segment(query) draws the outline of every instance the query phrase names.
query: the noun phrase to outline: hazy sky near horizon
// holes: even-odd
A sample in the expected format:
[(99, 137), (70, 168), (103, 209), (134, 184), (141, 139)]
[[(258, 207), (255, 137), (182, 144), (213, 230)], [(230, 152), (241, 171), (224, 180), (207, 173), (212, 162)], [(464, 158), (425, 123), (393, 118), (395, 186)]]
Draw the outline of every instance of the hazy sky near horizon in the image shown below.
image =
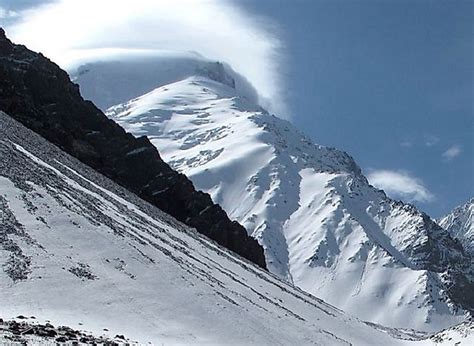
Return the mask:
[[(190, 21), (208, 27), (201, 37), (185, 27), (180, 34), (184, 37), (193, 36), (192, 49), (228, 62), (247, 76), (265, 92), (271, 102), (282, 103), (274, 108), (290, 114), (291, 121), (317, 143), (345, 150), (355, 158), (373, 184), (383, 188), (392, 197), (413, 203), (436, 218), (474, 196), (474, 176), (473, 51), (473, 1), (349, 0), (236, 0), (225, 1), (189, 2), (200, 5), (200, 23), (195, 18), (194, 9), (176, 19), (176, 23)], [(0, 22), (11, 24), (21, 19), (21, 11), (51, 0), (0, 0)], [(222, 15), (222, 31), (216, 24), (216, 14), (220, 11), (230, 12)], [(135, 12), (142, 22), (153, 21), (155, 17)], [(130, 20), (137, 31), (150, 29), (149, 23), (145, 28)], [(166, 41), (158, 40), (153, 43), (167, 50)], [(175, 34), (183, 48), (188, 42)], [(129, 1), (131, 8), (142, 1)], [(163, 31), (163, 27), (151, 26), (152, 30)], [(248, 48), (244, 56), (242, 47)]]

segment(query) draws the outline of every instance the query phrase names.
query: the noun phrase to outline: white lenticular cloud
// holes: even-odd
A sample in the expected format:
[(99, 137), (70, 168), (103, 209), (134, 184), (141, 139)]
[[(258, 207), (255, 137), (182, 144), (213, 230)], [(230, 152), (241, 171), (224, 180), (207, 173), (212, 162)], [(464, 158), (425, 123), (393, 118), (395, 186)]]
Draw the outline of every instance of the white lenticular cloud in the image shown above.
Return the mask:
[(449, 161), (453, 159), (461, 154), (461, 147), (457, 145), (453, 145), (445, 151), (442, 155), (443, 158)]
[(383, 170), (375, 170), (370, 172), (367, 177), (370, 183), (374, 186), (385, 191), (390, 196), (411, 202), (415, 201), (418, 202), (429, 202), (434, 200), (434, 195), (426, 188), (421, 180), (412, 176), (407, 172), (403, 171)]
[(43, 53), (65, 68), (77, 64), (77, 60), (90, 55), (94, 51), (141, 51), (195, 51), (207, 58), (227, 62), (235, 70), (247, 78), (258, 91), (261, 104), (282, 115), (286, 110), (282, 87), (281, 62), (282, 45), (279, 39), (273, 34), (276, 30), (267, 20), (252, 16), (227, 0), (60, 0), (30, 9), (21, 13), (21, 19), (7, 29), (7, 33), (15, 41), (26, 45), (32, 49)]

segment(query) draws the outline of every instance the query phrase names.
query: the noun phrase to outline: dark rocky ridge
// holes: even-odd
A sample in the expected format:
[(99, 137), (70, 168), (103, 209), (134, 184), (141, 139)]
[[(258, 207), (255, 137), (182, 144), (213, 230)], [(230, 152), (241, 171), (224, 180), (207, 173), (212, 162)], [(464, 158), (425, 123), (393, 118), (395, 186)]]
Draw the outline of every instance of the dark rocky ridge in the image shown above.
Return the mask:
[(72, 83), (67, 73), (41, 54), (28, 50), (25, 46), (13, 44), (5, 35), (4, 30), (0, 28), (0, 109), (76, 158), (138, 195), (144, 199), (227, 248), (265, 268), (265, 260), (262, 247), (252, 238), (248, 236), (246, 230), (238, 223), (230, 220), (221, 207), (213, 203), (209, 195), (196, 190), (190, 180), (185, 176), (172, 170), (161, 158), (157, 150), (146, 137), (135, 138), (103, 114), (92, 102), (84, 100), (80, 94), (78, 85)]
[(113, 338), (102, 336), (95, 336), (87, 332), (78, 330), (65, 326), (56, 327), (49, 323), (42, 324), (34, 322), (36, 319), (33, 315), (29, 318), (21, 315), (16, 318), (17, 320), (4, 321), (0, 317), (0, 343), (3, 345), (23, 345), (48, 344), (52, 345), (73, 344), (83, 344), (112, 346), (127, 345), (137, 345), (137, 342), (131, 341), (122, 335), (117, 335)]

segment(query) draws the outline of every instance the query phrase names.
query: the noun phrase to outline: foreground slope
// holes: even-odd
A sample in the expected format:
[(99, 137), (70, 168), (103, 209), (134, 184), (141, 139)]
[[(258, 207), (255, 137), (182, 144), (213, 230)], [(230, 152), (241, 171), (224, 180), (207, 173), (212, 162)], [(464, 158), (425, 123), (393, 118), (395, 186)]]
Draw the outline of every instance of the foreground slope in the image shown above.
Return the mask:
[(64, 150), (166, 212), (215, 240), (222, 245), (264, 267), (265, 263), (263, 250), (254, 239), (248, 236), (245, 229), (236, 222), (230, 220), (221, 207), (213, 203), (209, 195), (196, 190), (190, 180), (170, 168), (161, 158), (155, 147), (145, 138), (135, 138), (109, 119), (91, 102), (83, 99), (76, 84), (71, 82), (68, 75), (55, 64), (40, 54), (30, 51), (26, 47), (14, 44), (6, 38), (4, 31), (0, 27), (0, 109), (6, 112), (29, 128), (38, 133)]
[(39, 322), (49, 319), (53, 323), (88, 330), (98, 334), (106, 330), (109, 335), (123, 334), (142, 343), (169, 344), (256, 344), (260, 345), (303, 344), (337, 345), (404, 344), (410, 342), (394, 338), (395, 331), (369, 325), (293, 287), (188, 228), (63, 152), (6, 115), (0, 112), (0, 244), (0, 312), (5, 319), (20, 315), (35, 316)]
[(110, 108), (106, 114), (136, 136), (147, 135), (170, 165), (190, 178), (198, 188), (209, 193), (215, 202), (220, 204), (232, 218), (237, 220), (264, 246), (268, 269), (305, 290), (363, 319), (391, 326), (435, 331), (461, 322), (474, 306), (474, 286), (472, 278), (472, 260), (464, 251), (463, 246), (424, 214), (412, 206), (391, 200), (383, 192), (370, 186), (353, 159), (342, 151), (313, 144), (289, 123), (273, 116), (235, 92), (232, 87), (199, 75), (160, 87), (138, 98)]
[(449, 214), (439, 219), (438, 224), (451, 233), (454, 238), (458, 239), (463, 245), (466, 250), (470, 252), (471, 256), (474, 256), (474, 198), (464, 204), (457, 207)]

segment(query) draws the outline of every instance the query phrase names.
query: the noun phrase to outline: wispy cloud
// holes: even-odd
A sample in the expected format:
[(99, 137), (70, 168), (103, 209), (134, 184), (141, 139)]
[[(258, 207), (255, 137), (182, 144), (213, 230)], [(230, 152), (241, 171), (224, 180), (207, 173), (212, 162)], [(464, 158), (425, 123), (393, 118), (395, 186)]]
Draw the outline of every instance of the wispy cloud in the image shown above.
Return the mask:
[(6, 19), (13, 18), (18, 16), (18, 13), (14, 11), (10, 10), (8, 10), (0, 6), (0, 19)]
[(440, 141), (439, 137), (438, 137), (434, 135), (429, 134), (424, 136), (424, 142), (425, 146), (430, 147), (434, 146)]
[(210, 59), (227, 62), (233, 69), (246, 77), (258, 91), (262, 105), (282, 116), (287, 111), (285, 101), (282, 68), (282, 44), (277, 36), (278, 28), (265, 18), (257, 17), (245, 12), (241, 8), (227, 0), (100, 0), (58, 0), (58, 1), (23, 11), (20, 20), (7, 28), (7, 33), (16, 41), (43, 53), (64, 67), (74, 64), (77, 57), (87, 55), (87, 51), (100, 49), (143, 50), (194, 51)]
[(405, 140), (401, 142), (400, 145), (401, 146), (407, 148), (409, 148), (413, 146), (413, 145), (412, 141), (406, 140)]
[(372, 185), (385, 191), (389, 196), (412, 202), (414, 201), (419, 202), (430, 202), (434, 200), (434, 195), (427, 189), (422, 181), (405, 171), (397, 170), (374, 170), (368, 174), (368, 180)]
[(461, 154), (462, 151), (460, 146), (458, 145), (453, 145), (444, 152), (443, 152), (442, 156), (445, 160), (450, 161), (452, 160)]

